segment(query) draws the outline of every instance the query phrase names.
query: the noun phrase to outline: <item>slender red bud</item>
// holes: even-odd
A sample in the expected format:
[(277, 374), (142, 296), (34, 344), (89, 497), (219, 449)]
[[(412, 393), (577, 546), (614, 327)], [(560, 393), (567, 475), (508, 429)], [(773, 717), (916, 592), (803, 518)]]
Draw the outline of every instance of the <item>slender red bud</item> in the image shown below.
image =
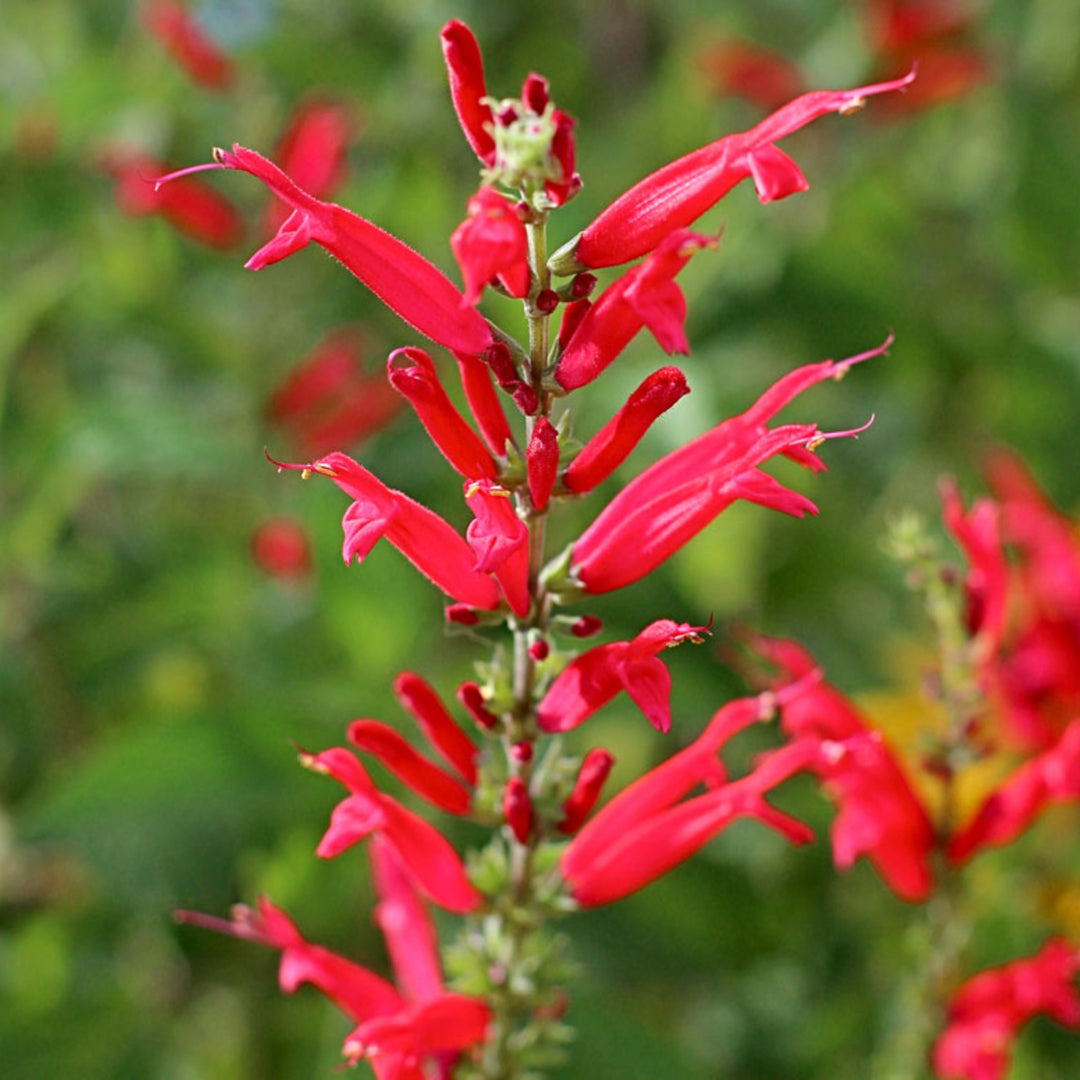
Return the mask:
[(614, 757), (606, 748), (596, 747), (588, 752), (583, 761), (572, 793), (563, 804), (564, 817), (558, 826), (559, 831), (567, 835), (572, 835), (578, 831), (598, 800), (603, 787), (615, 761)]
[(526, 785), (520, 777), (512, 777), (507, 783), (504, 793), (503, 808), (505, 819), (518, 843), (523, 844), (527, 843), (533, 827), (534, 815), (532, 802)]
[(474, 682), (465, 682), (459, 686), (456, 695), (458, 700), (479, 726), (488, 731), (498, 726), (498, 717), (487, 709), (484, 696), (478, 684)]
[(559, 462), (559, 448), (557, 431), (546, 417), (540, 416), (535, 425), (526, 452), (526, 458), (529, 490), (535, 509), (542, 511), (546, 508), (557, 477)]

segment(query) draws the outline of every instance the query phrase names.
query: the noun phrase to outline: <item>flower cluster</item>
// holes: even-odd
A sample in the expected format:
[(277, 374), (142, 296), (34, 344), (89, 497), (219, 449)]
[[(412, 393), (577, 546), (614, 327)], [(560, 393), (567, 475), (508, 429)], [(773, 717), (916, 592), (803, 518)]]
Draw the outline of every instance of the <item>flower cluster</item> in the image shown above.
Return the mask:
[[(782, 675), (772, 688), (722, 706), (695, 738), (595, 811), (614, 758), (600, 745), (571, 756), (561, 742), (623, 691), (661, 733), (672, 729), (672, 678), (659, 653), (707, 634), (709, 627), (657, 617), (632, 637), (577, 650), (578, 640), (600, 632), (599, 619), (561, 610), (588, 597), (632, 586), (683, 548), (739, 499), (797, 517), (817, 512), (814, 503), (764, 470), (777, 457), (816, 472), (825, 467), (817, 452), (826, 440), (864, 430), (824, 431), (815, 423), (777, 421), (781, 411), (820, 382), (839, 379), (892, 342), (841, 360), (807, 364), (783, 376), (744, 412), (714, 426), (635, 474), (560, 554), (547, 551), (547, 520), (556, 508), (599, 487), (627, 462), (648, 428), (689, 391), (686, 375), (673, 365), (653, 371), (592, 437), (572, 436), (569, 395), (598, 381), (644, 328), (666, 354), (689, 352), (686, 301), (676, 279), (691, 258), (717, 247), (717, 236), (692, 228), (736, 184), (749, 179), (764, 204), (804, 191), (809, 182), (778, 142), (828, 113), (851, 114), (869, 97), (906, 89), (912, 74), (846, 91), (814, 91), (797, 97), (749, 130), (696, 149), (632, 185), (549, 258), (548, 218), (580, 191), (573, 118), (554, 105), (546, 78), (529, 73), (517, 98), (489, 95), (479, 46), (468, 27), (454, 20), (441, 31), (451, 99), (466, 140), (481, 164), (481, 181), (450, 241), (463, 287), (434, 263), (366, 218), (324, 198), (340, 174), (340, 159), (310, 161), (298, 147), (319, 144), (293, 130), (279, 148), (277, 162), (239, 144), (214, 151), (213, 162), (160, 178), (162, 192), (205, 170), (241, 171), (259, 181), (274, 197), (273, 233), (245, 263), (257, 271), (316, 245), (327, 251), (416, 332), (453, 359), (411, 343), (390, 352), (386, 383), (407, 403), (462, 489), (460, 514), (442, 517), (338, 449), (279, 467), (330, 479), (347, 497), (342, 554), (346, 563), (362, 562), (383, 537), (447, 597), (446, 620), (483, 635), (503, 625), (511, 640), (456, 689), (461, 720), (423, 676), (406, 671), (393, 687), (431, 753), (380, 719), (355, 719), (343, 745), (301, 755), (302, 764), (345, 788), (316, 853), (333, 859), (365, 842), (379, 899), (376, 911), (396, 974), (396, 985), (308, 941), (271, 901), (238, 910), (231, 922), (187, 914), (183, 918), (281, 950), (282, 989), (312, 982), (358, 1025), (343, 1045), (347, 1061), (369, 1060), (379, 1078), (510, 1077), (538, 1068), (565, 1039), (562, 945), (547, 926), (554, 915), (618, 900), (668, 872), (740, 817), (751, 817), (797, 844), (812, 839), (810, 828), (770, 805), (769, 793), (796, 772), (812, 773), (841, 805), (832, 837), (838, 866), (866, 854), (900, 897), (923, 900), (934, 886), (930, 858), (942, 839), (889, 747), (792, 643), (759, 641)], [(1067, 732), (1015, 779), (1011, 806), (1062, 797), (1075, 737)], [(463, 858), (446, 832), (374, 782), (364, 764), (372, 757), (431, 811), (488, 827), (490, 842)], [(720, 756), (729, 739), (776, 714), (787, 741), (735, 778)], [(302, 416), (340, 376), (320, 360), (274, 399), (283, 423)], [(487, 289), (521, 299), (528, 327), (527, 342), (492, 324), (479, 309)], [(428, 905), (465, 917), (447, 990)], [(978, 619), (998, 627), (997, 564), (987, 551)], [(957, 863), (1005, 833), (991, 820), (967, 853), (948, 848)], [(466, 408), (457, 408), (445, 382), (456, 369)], [(596, 270), (622, 268), (599, 293)], [(1028, 1013), (1000, 1006), (1009, 1023)], [(982, 525), (972, 525), (983, 558)]]

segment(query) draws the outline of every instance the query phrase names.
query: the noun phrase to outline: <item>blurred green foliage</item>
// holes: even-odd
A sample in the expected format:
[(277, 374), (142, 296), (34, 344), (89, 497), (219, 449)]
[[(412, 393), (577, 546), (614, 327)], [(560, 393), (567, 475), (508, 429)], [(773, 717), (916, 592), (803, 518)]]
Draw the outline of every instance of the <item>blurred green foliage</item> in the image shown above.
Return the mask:
[[(266, 396), (328, 330), (360, 321), (376, 342), (370, 361), (415, 338), (333, 262), (307, 252), (255, 277), (240, 268), (245, 254), (204, 251), (159, 219), (126, 217), (117, 210), (101, 154), (120, 141), (184, 165), (233, 140), (269, 151), (294, 105), (313, 88), (332, 89), (357, 116), (347, 187), (338, 197), (451, 269), (447, 239), (477, 178), (447, 97), (437, 32), (448, 17), (464, 17), (482, 40), (491, 90), (511, 95), (532, 68), (550, 76), (556, 102), (576, 117), (584, 192), (556, 221), (567, 237), (634, 180), (676, 155), (758, 120), (760, 110), (712, 90), (695, 59), (709, 42), (741, 34), (792, 57), (816, 87), (857, 85), (874, 65), (855, 5), (843, 0), (502, 4), (489, 0), (207, 0), (194, 6), (237, 61), (238, 85), (216, 96), (194, 87), (141, 28), (134, 5), (106, 0), (6, 0), (0, 28), (0, 261), (0, 1070), (6, 1078), (294, 1080), (332, 1074), (347, 1023), (312, 992), (282, 1000), (268, 952), (170, 923), (174, 906), (217, 912), (265, 891), (294, 913), (307, 935), (378, 967), (384, 963), (361, 859), (321, 864), (311, 854), (337, 791), (296, 767), (293, 745), (331, 746), (357, 714), (399, 719), (389, 688), (396, 671), (416, 665), (448, 696), (483, 650), (443, 631), (440, 596), (384, 544), (361, 570), (340, 565), (340, 492), (275, 474), (261, 451), (292, 452), (264, 417)], [(804, 640), (849, 691), (883, 684), (895, 642), (922, 630), (878, 544), (888, 516), (910, 504), (936, 515), (935, 477), (949, 471), (974, 491), (982, 452), (1001, 440), (1020, 450), (1061, 506), (1080, 499), (1076, 428), (1080, 410), (1080, 22), (1062, 0), (990, 0), (973, 31), (994, 78), (964, 97), (910, 116), (825, 119), (784, 143), (811, 179), (811, 192), (763, 209), (744, 185), (705, 220), (726, 230), (719, 255), (699, 257), (686, 271), (693, 394), (652, 433), (622, 474), (751, 402), (775, 378), (798, 364), (860, 352), (896, 332), (893, 353), (806, 397), (791, 412), (838, 429), (877, 419), (861, 440), (828, 446), (829, 475), (798, 482), (821, 505), (821, 517), (801, 523), (738, 507), (651, 579), (595, 605), (612, 636), (629, 636), (655, 617), (742, 622)], [(571, 995), (579, 1039), (569, 1077), (862, 1078), (889, 1025), (913, 916), (864, 866), (838, 879), (824, 843), (796, 853), (753, 827), (736, 828), (692, 864), (628, 901), (570, 924), (586, 974)], [(976, 868), (985, 963), (1007, 959), (1059, 928), (1008, 851)], [(461, 520), (457, 481), (405, 416), (364, 445), (363, 459), (381, 478)], [(709, 647), (674, 653), (676, 735), (686, 740), (741, 685)], [(249, 539), (259, 522), (285, 514), (305, 523), (314, 550), (313, 574), (292, 585), (268, 577), (252, 562)], [(615, 750), (623, 783), (666, 751), (631, 706), (611, 706), (581, 733)], [(584, 401), (575, 425), (591, 432), (661, 358), (644, 335)], [(1071, 1076), (1077, 1045), (1038, 1023), (1022, 1040), (1015, 1077)], [(1072, 818), (1060, 817), (1022, 852), (1078, 871)], [(254, 251), (265, 194), (239, 175), (211, 179), (245, 210)], [(787, 802), (825, 829), (829, 813), (811, 787), (792, 786)]]

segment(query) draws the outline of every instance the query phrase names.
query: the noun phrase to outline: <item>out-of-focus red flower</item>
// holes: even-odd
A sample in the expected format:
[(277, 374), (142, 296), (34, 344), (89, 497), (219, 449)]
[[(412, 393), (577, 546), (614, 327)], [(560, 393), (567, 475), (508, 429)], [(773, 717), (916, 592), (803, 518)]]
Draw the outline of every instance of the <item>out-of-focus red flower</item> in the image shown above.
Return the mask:
[(592, 648), (579, 655), (561, 672), (538, 705), (537, 716), (540, 728), (550, 733), (572, 730), (625, 689), (657, 730), (665, 732), (670, 729), (671, 675), (656, 653), (688, 640), (698, 642), (708, 628), (662, 619), (652, 623), (630, 641), (614, 642)]
[(251, 539), (251, 555), (257, 566), (270, 576), (287, 580), (294, 580), (304, 577), (310, 572), (312, 566), (309, 540), (305, 529), (299, 522), (289, 518), (275, 518), (262, 523), (254, 532)]
[[(354, 133), (355, 121), (342, 103), (323, 96), (312, 96), (300, 104), (290, 118), (275, 150), (274, 158), (283, 170), (301, 188), (317, 198), (325, 198), (335, 193), (343, 183), (347, 169), (346, 151)], [(268, 204), (265, 219), (266, 232), (272, 234), (278, 230), (290, 213), (290, 207), (275, 198)]]
[(184, 6), (171, 0), (148, 0), (141, 8), (143, 25), (157, 39), (183, 71), (197, 84), (212, 91), (226, 91), (235, 81), (235, 70), (231, 61)]
[[(902, 899), (919, 902), (929, 896), (933, 883), (930, 861), (935, 843), (934, 830), (928, 814), (906, 776), (900, 762), (878, 731), (874, 731), (853, 703), (832, 686), (820, 680), (781, 705), (781, 728), (792, 742), (772, 754), (816, 774), (839, 807), (832, 829), (834, 860), (839, 869), (849, 869), (860, 855), (866, 855), (889, 887)], [(755, 637), (751, 644), (780, 670), (781, 687), (793, 680), (805, 680), (813, 662), (808, 653), (794, 642)]]
[(761, 202), (773, 201), (806, 189), (809, 185), (794, 161), (776, 147), (775, 143), (829, 112), (847, 114), (860, 108), (867, 97), (906, 88), (916, 77), (913, 72), (903, 77), (846, 91), (815, 91), (801, 95), (746, 132), (727, 136), (672, 162), (635, 184), (607, 207), (583, 232), (554, 255), (549, 263), (558, 274), (621, 264), (652, 251), (673, 231), (690, 226), (743, 179), (751, 178)]
[(813, 424), (766, 426), (776, 413), (802, 391), (826, 378), (839, 378), (856, 362), (885, 352), (892, 338), (879, 347), (839, 362), (829, 361), (799, 368), (778, 380), (747, 412), (722, 423), (663, 458), (630, 482), (608, 505), (574, 544), (570, 570), (587, 593), (600, 593), (623, 587), (645, 576), (695, 536), (738, 498), (798, 516), (817, 512), (813, 503), (761, 471), (760, 465), (780, 454), (815, 472), (826, 467), (811, 449), (830, 436)]
[(1042, 812), (1052, 805), (1080, 801), (1080, 718), (1072, 722), (1053, 746), (1020, 765), (981, 805), (972, 820), (953, 836), (948, 846), (948, 856), (953, 862), (963, 863), (985, 847), (1009, 844), (1024, 832)]
[(1080, 950), (1064, 939), (1054, 938), (1048, 941), (1036, 955), (984, 971), (965, 982), (954, 995), (948, 1007), (947, 1027), (932, 1049), (932, 1065), (940, 1080), (1004, 1080), (1011, 1059), (1012, 1045), (1021, 1027), (1037, 1015), (1044, 1014), (1069, 1028), (1080, 1028), (1080, 1000), (1074, 980), (1080, 968)]
[(465, 283), (464, 301), (473, 305), (478, 302), (483, 289), (497, 277), (512, 297), (524, 297), (529, 290), (530, 274), (527, 260), (528, 246), (526, 231), (513, 203), (489, 185), (484, 185), (468, 201), (466, 218), (451, 236), (451, 247), (462, 272)]
[(333, 331), (285, 377), (269, 398), (266, 409), (268, 418), (290, 433), (302, 457), (319, 457), (338, 447), (356, 443), (386, 426), (402, 407), (402, 399), (381, 374), (369, 373), (362, 369), (361, 360), (369, 346), (359, 330), (347, 326)]
[[(771, 715), (776, 700), (772, 695), (736, 700), (721, 708), (695, 742), (638, 779), (613, 798), (578, 833), (563, 852), (559, 867), (576, 901), (587, 907), (615, 901), (641, 888), (684, 861), (741, 815), (754, 817), (775, 829), (794, 843), (805, 843), (814, 836), (807, 826), (772, 808), (763, 795), (796, 771), (797, 765), (778, 761), (765, 761), (746, 777), (729, 783), (718, 753), (725, 743), (741, 730)], [(699, 784), (708, 788), (704, 794), (684, 799)]]
[(157, 214), (165, 218), (175, 228), (190, 238), (208, 247), (225, 250), (236, 246), (244, 235), (244, 224), (241, 214), (228, 199), (197, 178), (187, 175), (159, 188), (154, 181), (171, 171), (171, 166), (139, 151), (113, 147), (106, 151), (102, 158), (103, 168), (114, 178), (116, 204), (126, 213), (138, 216)]
[(774, 110), (801, 93), (804, 88), (804, 81), (797, 66), (781, 54), (744, 40), (730, 39), (711, 45), (698, 54), (696, 64), (711, 86), (721, 95), (740, 97), (767, 110)]
[(969, 39), (975, 20), (974, 6), (961, 0), (871, 0), (864, 7), (869, 42), (878, 59), (878, 69), (884, 76), (918, 66), (918, 78), (907, 95), (891, 98), (884, 102), (881, 115), (886, 117), (906, 115), (964, 95), (987, 81), (993, 73), (991, 64), (985, 53)]

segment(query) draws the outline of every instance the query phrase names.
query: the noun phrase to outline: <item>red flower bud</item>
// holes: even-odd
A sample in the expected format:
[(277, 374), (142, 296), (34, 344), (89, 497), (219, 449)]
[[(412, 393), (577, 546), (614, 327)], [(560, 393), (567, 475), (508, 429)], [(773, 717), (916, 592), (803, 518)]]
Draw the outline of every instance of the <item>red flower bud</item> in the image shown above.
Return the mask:
[(526, 785), (520, 777), (511, 777), (504, 790), (503, 809), (505, 819), (518, 843), (523, 844), (527, 843), (531, 834), (534, 820), (533, 805)]
[(546, 508), (557, 477), (559, 462), (559, 451), (558, 436), (555, 428), (546, 417), (540, 416), (536, 422), (526, 452), (528, 483), (531, 499), (536, 510), (541, 511)]
[(563, 817), (558, 826), (559, 831), (567, 835), (572, 835), (579, 830), (598, 800), (604, 784), (615, 762), (614, 756), (603, 747), (595, 747), (588, 752), (583, 760), (573, 791), (563, 805)]

